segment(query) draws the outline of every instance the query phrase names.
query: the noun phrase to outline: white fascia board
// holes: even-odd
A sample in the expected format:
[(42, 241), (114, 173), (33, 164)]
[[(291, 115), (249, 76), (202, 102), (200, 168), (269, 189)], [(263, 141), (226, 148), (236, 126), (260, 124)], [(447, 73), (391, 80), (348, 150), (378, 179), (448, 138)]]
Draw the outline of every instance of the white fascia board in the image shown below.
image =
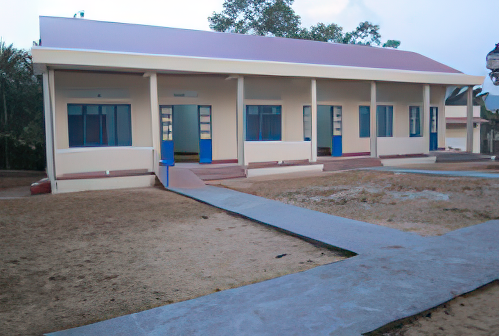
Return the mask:
[(455, 73), (444, 73), (400, 70), (341, 66), (322, 65), (265, 61), (242, 60), (196, 57), (115, 52), (87, 50), (38, 47), (32, 47), (33, 63), (63, 66), (79, 66), (100, 67), (112, 69), (135, 69), (147, 71), (183, 71), (188, 72), (250, 75), (256, 75), (334, 79), (362, 80), (452, 85), (479, 85), (483, 83), (484, 77)]

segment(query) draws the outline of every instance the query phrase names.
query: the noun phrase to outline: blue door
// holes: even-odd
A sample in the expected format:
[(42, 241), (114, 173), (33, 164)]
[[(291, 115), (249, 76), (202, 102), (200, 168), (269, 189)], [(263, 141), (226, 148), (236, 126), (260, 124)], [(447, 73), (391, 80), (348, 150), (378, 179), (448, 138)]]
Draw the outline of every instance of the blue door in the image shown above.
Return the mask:
[(173, 126), (173, 106), (160, 106), (161, 124), (161, 158), (160, 163), (164, 165), (173, 166), (174, 164), (174, 148), (172, 128)]
[(429, 151), (434, 151), (438, 149), (438, 108), (436, 107), (430, 107), (430, 146)]
[(342, 106), (331, 106), (332, 119), (332, 156), (337, 157), (342, 156)]
[(211, 106), (198, 106), (199, 124), (199, 157), (200, 163), (212, 163), (212, 144), (211, 113)]

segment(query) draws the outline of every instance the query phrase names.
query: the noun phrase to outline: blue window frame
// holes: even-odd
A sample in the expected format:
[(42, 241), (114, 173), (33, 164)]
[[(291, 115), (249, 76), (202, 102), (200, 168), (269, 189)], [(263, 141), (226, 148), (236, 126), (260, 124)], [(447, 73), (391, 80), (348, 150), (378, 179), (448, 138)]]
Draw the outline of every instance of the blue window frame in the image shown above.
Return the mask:
[(311, 115), (311, 106), (304, 106), (303, 109), (303, 127), (304, 141), (311, 141), (312, 134)]
[(409, 119), (410, 137), (421, 137), (421, 120), (420, 107), (416, 106), (410, 106), (409, 109)]
[(130, 105), (122, 104), (110, 105), (112, 104), (68, 104), (68, 125), (69, 147), (87, 147), (110, 146), (132, 146), (131, 125), (131, 109)]
[(383, 105), (377, 105), (377, 137), (393, 137), (393, 106)]
[(246, 105), (246, 141), (281, 141), (281, 106), (277, 105)]
[(370, 137), (370, 106), (359, 106), (359, 135), (361, 138)]

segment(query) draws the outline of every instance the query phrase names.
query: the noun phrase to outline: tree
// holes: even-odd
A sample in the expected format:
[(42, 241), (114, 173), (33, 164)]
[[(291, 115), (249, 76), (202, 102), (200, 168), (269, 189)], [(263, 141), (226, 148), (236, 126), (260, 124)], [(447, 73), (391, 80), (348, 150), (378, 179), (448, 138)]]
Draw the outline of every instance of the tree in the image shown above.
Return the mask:
[[(329, 24), (319, 23), (307, 29), (301, 26), (301, 20), (291, 7), (295, 0), (225, 0), (222, 12), (218, 13), (214, 12), (209, 18), (210, 28), (216, 31), (258, 35), (283, 37), (330, 42), (379, 46), (381, 42), (380, 27), (367, 21), (361, 22), (355, 30), (343, 34), (343, 27), (333, 23)], [(396, 40), (388, 40), (382, 47), (397, 48), (401, 42)]]
[(299, 17), (290, 6), (295, 0), (226, 0), (223, 5), (224, 9), (221, 13), (214, 13), (209, 19), (211, 29), (222, 32), (230, 32), (243, 34), (266, 35), (270, 34), (274, 36), (283, 37), (296, 37), (301, 22)]
[(33, 68), (31, 56), (28, 51), (17, 49), (11, 44), (7, 46), (4, 42), (0, 40), (0, 113), (3, 117), (0, 130), (0, 141), (3, 145), (0, 151), (2, 159), (0, 165), (7, 169), (44, 169), (44, 142), (41, 80), (33, 74)]
[(379, 25), (375, 25), (367, 21), (360, 23), (358, 27), (352, 32), (347, 32), (344, 36), (343, 43), (348, 44), (373, 45), (380, 45), (381, 41), (380, 42), (381, 36), (379, 32)]
[(332, 42), (343, 43), (343, 34), (342, 32), (343, 28), (333, 23), (326, 26), (324, 23), (319, 23), (315, 26), (313, 26), (309, 29), (303, 28), (299, 34), (299, 38), (303, 39), (319, 41), (326, 42)]
[(399, 47), (401, 43), (400, 41), (396, 40), (386, 40), (388, 41), (383, 44), (383, 47), (388, 48), (395, 48), (395, 49)]

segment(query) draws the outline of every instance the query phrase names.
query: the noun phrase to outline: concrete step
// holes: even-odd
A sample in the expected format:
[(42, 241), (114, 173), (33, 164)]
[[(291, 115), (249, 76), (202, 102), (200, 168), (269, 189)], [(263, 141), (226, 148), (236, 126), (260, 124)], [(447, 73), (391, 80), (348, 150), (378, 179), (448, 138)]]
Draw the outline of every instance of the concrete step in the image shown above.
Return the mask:
[(191, 168), (190, 170), (202, 180), (206, 181), (213, 180), (227, 179), (236, 178), (246, 177), (246, 172), (243, 166), (233, 165), (235, 166), (217, 167), (211, 167)]
[(447, 163), (454, 162), (465, 162), (486, 161), (490, 161), (492, 156), (483, 154), (462, 152), (463, 153), (455, 152), (433, 152), (432, 154), (437, 157), (436, 162), (438, 163), (449, 162)]
[(380, 158), (355, 158), (353, 159), (344, 159), (321, 161), (324, 166), (324, 171), (335, 171), (352, 169), (361, 168), (375, 167), (382, 166)]

